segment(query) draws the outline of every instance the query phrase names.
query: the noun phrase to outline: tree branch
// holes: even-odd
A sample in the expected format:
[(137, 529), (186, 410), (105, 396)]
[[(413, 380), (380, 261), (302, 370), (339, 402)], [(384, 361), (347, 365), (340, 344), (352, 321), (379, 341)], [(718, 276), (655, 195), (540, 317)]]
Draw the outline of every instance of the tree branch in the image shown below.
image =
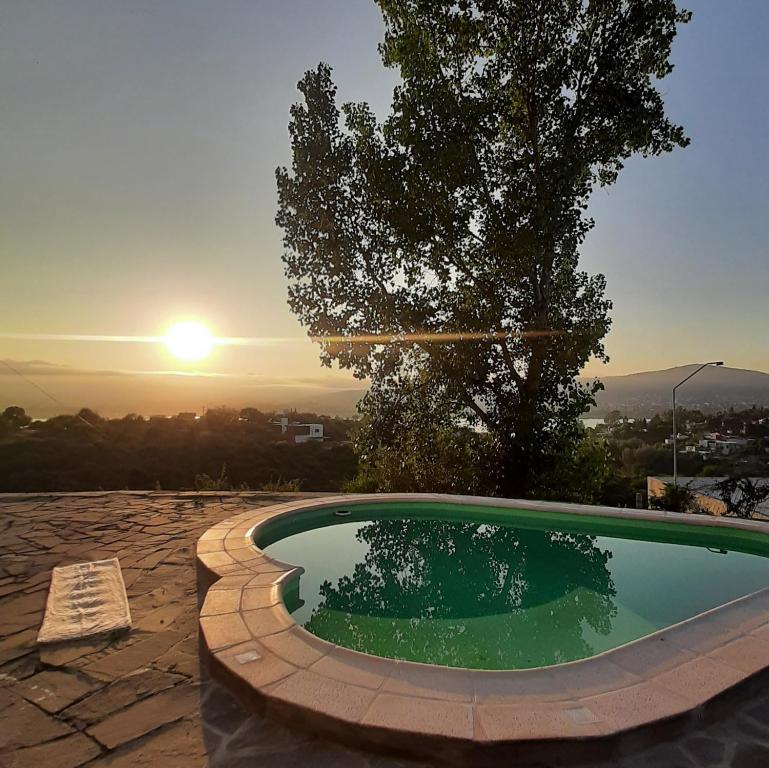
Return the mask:
[(488, 428), (493, 428), (494, 424), (493, 420), (489, 416), (471, 397), (467, 403), (468, 406)]
[(511, 375), (519, 389), (522, 387), (524, 382), (522, 377), (518, 372), (515, 367), (514, 361), (507, 345), (506, 341), (502, 341), (500, 344), (502, 355), (507, 365)]

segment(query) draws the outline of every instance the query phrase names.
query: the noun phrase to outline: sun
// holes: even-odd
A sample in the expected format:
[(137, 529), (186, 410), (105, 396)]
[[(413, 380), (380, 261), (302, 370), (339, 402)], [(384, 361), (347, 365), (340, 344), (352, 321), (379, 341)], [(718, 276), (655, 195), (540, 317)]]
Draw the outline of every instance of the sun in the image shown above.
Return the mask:
[(205, 358), (211, 351), (215, 343), (214, 337), (207, 327), (201, 323), (194, 321), (188, 321), (175, 324), (168, 330), (164, 338), (165, 345), (174, 356), (184, 361), (196, 361)]

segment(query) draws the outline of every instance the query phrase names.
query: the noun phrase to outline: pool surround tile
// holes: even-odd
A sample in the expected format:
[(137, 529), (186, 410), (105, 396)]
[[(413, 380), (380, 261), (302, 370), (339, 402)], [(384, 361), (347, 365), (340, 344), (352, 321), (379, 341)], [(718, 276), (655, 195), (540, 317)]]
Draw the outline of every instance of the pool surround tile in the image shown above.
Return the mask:
[(769, 642), (769, 621), (756, 627), (750, 631), (750, 635)]
[(551, 668), (541, 668), (509, 671), (483, 670), (470, 670), (474, 688), (474, 699), (477, 704), (508, 704), (514, 702), (538, 703), (563, 699), (565, 695), (564, 690), (559, 687)]
[(210, 596), (206, 601), (200, 612), (201, 617), (238, 612), (241, 606), (241, 598), (243, 591), (237, 587), (232, 589), (221, 589), (213, 591)]
[(287, 662), (256, 641), (249, 641), (229, 648), (219, 656), (221, 662), (229, 669), (230, 673), (239, 677), (246, 683), (256, 689), (269, 685), (285, 678), (297, 671), (296, 667)]
[(399, 733), (407, 732), (415, 736), (425, 735), (446, 737), (471, 741), (474, 735), (473, 710), (472, 704), (441, 699), (431, 699), (380, 692), (366, 712), (361, 722), (362, 726), (369, 726)]
[(296, 626), (281, 632), (261, 637), (260, 642), (272, 651), (290, 663), (298, 667), (309, 667), (323, 657), (334, 646), (324, 641), (317, 643), (307, 639), (303, 635), (307, 632)]
[(716, 661), (730, 666), (751, 675), (761, 671), (769, 666), (769, 642), (752, 635), (744, 635), (711, 651), (708, 656)]
[(248, 629), (254, 638), (277, 633), (295, 626), (295, 622), (279, 603), (268, 607), (251, 610), (243, 610), (240, 614)]
[(301, 669), (270, 690), (271, 697), (280, 702), (296, 705), (305, 711), (305, 717), (311, 718), (313, 712), (349, 723), (359, 723), (377, 694), (375, 690), (329, 678), (306, 669)]
[(253, 576), (249, 571), (244, 573), (227, 575), (222, 577), (209, 588), (209, 592), (212, 592), (222, 590), (230, 590), (236, 588), (241, 588), (246, 586)]
[(691, 660), (658, 675), (653, 678), (656, 685), (677, 693), (684, 697), (694, 705), (699, 706), (717, 694), (727, 690), (743, 680), (747, 676), (736, 668), (718, 661), (706, 655), (699, 655)]
[[(683, 695), (649, 681), (644, 681), (636, 685), (603, 693), (578, 700), (580, 706), (592, 712), (596, 719), (594, 724), (599, 735), (610, 735), (640, 726), (665, 720), (685, 713), (692, 709), (691, 700)], [(575, 723), (575, 729), (569, 729), (573, 734), (580, 726)]]
[(335, 646), (327, 653), (322, 656), (309, 667), (311, 671), (329, 678), (376, 690), (381, 688), (388, 676), (392, 671), (392, 664), (390, 659), (385, 659), (351, 651), (345, 648)]
[(392, 670), (383, 687), (383, 691), (394, 694), (433, 699), (472, 703), (475, 697), (475, 689), (472, 671), (458, 668), (452, 668), (409, 662), (401, 662)]
[(251, 578), (249, 579), (248, 586), (271, 586), (276, 583), (276, 579), (284, 575), (287, 571), (279, 570), (281, 571), (258, 572), (251, 570)]
[(239, 601), (239, 606), (242, 610), (247, 611), (270, 607), (276, 605), (280, 602), (280, 597), (279, 590), (274, 586), (251, 586), (238, 591)]
[(221, 549), (217, 551), (210, 551), (206, 553), (198, 554), (198, 560), (210, 568), (219, 568), (222, 566), (232, 565), (236, 562), (232, 558), (225, 550)]
[(597, 716), (590, 710), (573, 700), (559, 702), (548, 702), (536, 708), (532, 708), (521, 703), (495, 704), (481, 704), (476, 707), (476, 715), (479, 728), (478, 739), (486, 743), (493, 744), (513, 739), (523, 741), (557, 739), (566, 729), (581, 737), (593, 736), (600, 733)]
[(645, 676), (627, 670), (602, 655), (560, 665), (551, 668), (553, 674), (549, 679), (551, 687), (550, 694), (557, 699), (568, 699), (598, 694), (610, 690), (619, 690), (642, 682)]
[(224, 649), (251, 639), (252, 635), (239, 612), (209, 616), (203, 616), (200, 620), (200, 625), (206, 646), (210, 652)]
[(612, 652), (611, 663), (638, 676), (646, 676), (658, 674), (680, 665), (696, 657), (696, 652), (677, 645), (669, 640), (664, 633), (658, 633), (643, 644), (633, 643), (619, 647)]

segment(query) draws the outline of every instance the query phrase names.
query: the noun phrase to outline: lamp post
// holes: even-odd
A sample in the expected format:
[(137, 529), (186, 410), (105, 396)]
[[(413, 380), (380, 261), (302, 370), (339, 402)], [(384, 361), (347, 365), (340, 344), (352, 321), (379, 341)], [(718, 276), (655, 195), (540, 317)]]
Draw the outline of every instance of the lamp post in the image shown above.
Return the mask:
[(673, 438), (673, 478), (674, 486), (677, 486), (677, 432), (676, 409), (676, 390), (682, 385), (698, 373), (704, 368), (708, 366), (723, 366), (723, 361), (711, 361), (700, 365), (700, 366), (685, 378), (673, 387), (672, 392), (672, 416)]

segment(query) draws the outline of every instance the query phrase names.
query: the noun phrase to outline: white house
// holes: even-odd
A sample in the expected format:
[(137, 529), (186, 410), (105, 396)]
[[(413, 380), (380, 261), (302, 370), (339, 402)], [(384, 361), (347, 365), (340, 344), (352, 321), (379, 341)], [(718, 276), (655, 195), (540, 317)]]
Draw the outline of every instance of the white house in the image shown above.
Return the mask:
[(317, 423), (307, 423), (291, 422), (287, 416), (281, 416), (278, 421), (270, 422), (273, 424), (281, 427), (281, 434), (286, 436), (288, 440), (298, 444), (309, 442), (321, 442), (325, 440), (323, 424)]

